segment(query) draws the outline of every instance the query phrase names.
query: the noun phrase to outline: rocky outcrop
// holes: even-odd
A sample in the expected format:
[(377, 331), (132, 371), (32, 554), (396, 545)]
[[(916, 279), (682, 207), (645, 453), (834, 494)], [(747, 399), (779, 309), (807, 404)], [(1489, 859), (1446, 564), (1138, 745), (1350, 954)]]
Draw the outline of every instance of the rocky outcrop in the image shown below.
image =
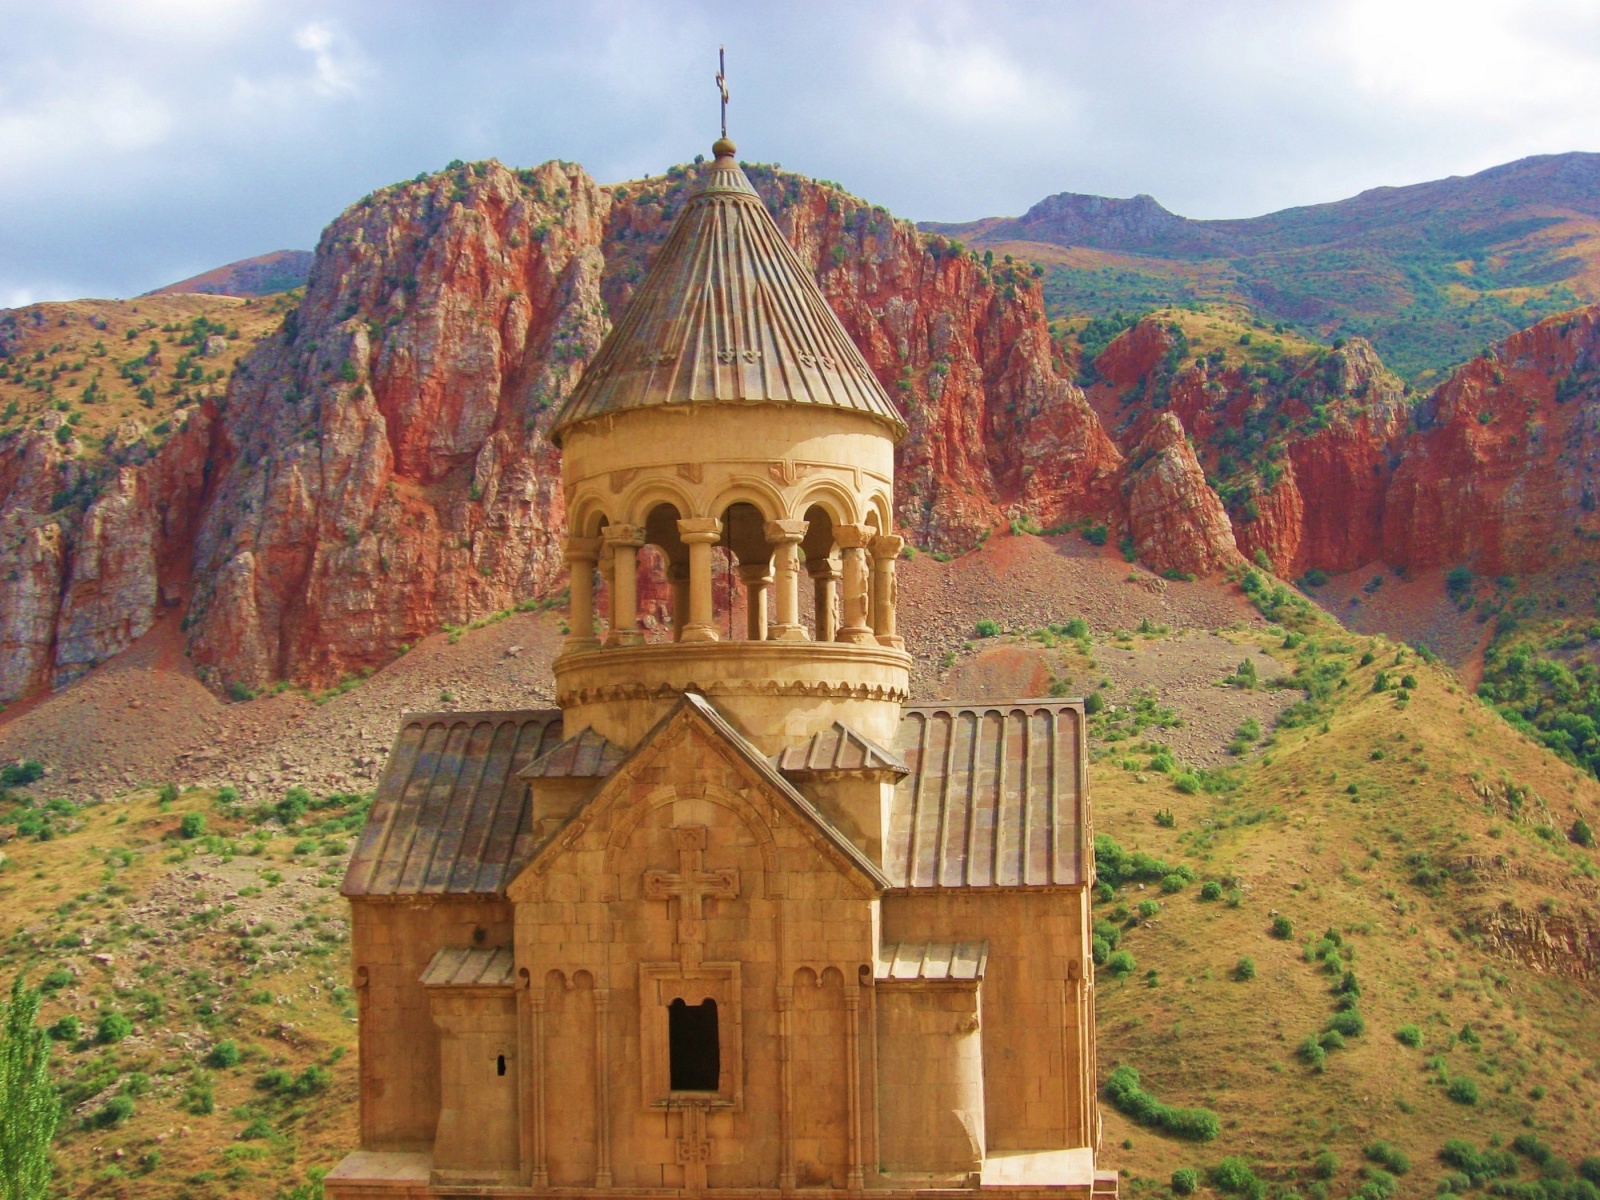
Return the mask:
[[(94, 471), (83, 467), (58, 413), (7, 440), (0, 470), (0, 700), (69, 680), (140, 638), (164, 604), (182, 608), (190, 655), (209, 684), (241, 695), (280, 678), (320, 686), (379, 665), (422, 636), (560, 589), (564, 504), (546, 428), (695, 184), (694, 169), (607, 189), (571, 163), (518, 171), (485, 162), (375, 192), (330, 224), (318, 249), (304, 301), (240, 364), (225, 402), (199, 407), (159, 447), (138, 427), (117, 435)], [(897, 520), (917, 545), (959, 550), (1008, 519), (1105, 522), (1157, 570), (1207, 574), (1264, 556), (1281, 575), (1385, 561), (1400, 567), (1466, 561), (1487, 572), (1527, 569), (1591, 553), (1596, 526), (1596, 309), (1537, 326), (1463, 368), (1428, 399), (1414, 401), (1360, 339), (1297, 363), (1283, 376), (1191, 358), (1170, 327), (1146, 320), (1116, 339), (1093, 364), (1102, 382), (1089, 398), (1071, 381), (1045, 320), (1041, 282), (1031, 265), (978, 257), (834, 188), (754, 165), (750, 178), (906, 418), (910, 432), (899, 448)]]
[(1216, 493), (1210, 487), (1178, 418), (1171, 412), (1161, 414), (1132, 459), (1127, 488), (1129, 527), (1138, 558), (1158, 570), (1207, 575), (1242, 563), (1228, 518)]
[(1247, 558), (1265, 557), (1278, 574), (1293, 578), (1314, 567), (1337, 573), (1377, 562), (1404, 569), (1466, 564), (1484, 574), (1525, 573), (1592, 558), (1600, 538), (1600, 403), (1600, 307), (1541, 322), (1464, 365), (1426, 397), (1411, 397), (1363, 339), (1352, 339), (1338, 349), (1284, 363), (1279, 372), (1173, 359), (1174, 336), (1162, 323), (1146, 320), (1118, 337), (1096, 361), (1098, 411), (1117, 408), (1116, 436), (1123, 447), (1136, 448), (1157, 425), (1175, 416), (1194, 443), (1199, 464), (1230, 518), (1236, 543)]

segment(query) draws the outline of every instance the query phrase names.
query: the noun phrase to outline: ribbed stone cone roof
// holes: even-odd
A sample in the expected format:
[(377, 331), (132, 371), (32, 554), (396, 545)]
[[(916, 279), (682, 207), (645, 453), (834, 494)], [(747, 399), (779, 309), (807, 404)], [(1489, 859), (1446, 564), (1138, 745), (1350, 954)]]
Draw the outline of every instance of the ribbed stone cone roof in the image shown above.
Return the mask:
[(705, 187), (685, 205), (646, 276), (563, 407), (550, 433), (556, 443), (569, 426), (609, 413), (650, 406), (701, 403), (806, 404), (859, 411), (884, 421), (897, 439), (906, 429), (901, 417), (735, 161), (733, 143), (719, 140)]

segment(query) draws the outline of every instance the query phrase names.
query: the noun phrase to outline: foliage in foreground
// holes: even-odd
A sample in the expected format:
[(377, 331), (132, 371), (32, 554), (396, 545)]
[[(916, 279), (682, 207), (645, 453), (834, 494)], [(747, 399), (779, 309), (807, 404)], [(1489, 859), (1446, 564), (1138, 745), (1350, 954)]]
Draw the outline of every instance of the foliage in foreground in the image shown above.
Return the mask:
[(50, 1148), (61, 1109), (49, 1070), (50, 1036), (36, 1024), (41, 1000), (39, 990), (27, 988), (20, 973), (15, 979), (0, 1025), (0, 1200), (43, 1200), (52, 1174)]

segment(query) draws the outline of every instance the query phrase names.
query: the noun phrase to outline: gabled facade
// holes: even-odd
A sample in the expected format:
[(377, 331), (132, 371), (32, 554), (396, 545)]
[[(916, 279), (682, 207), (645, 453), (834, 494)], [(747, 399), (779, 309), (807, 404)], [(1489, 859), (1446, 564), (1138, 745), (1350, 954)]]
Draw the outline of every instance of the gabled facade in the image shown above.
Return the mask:
[[(780, 235), (723, 139), (695, 197), (556, 423), (571, 522), (571, 636), (555, 665), (559, 709), (407, 717), (347, 876), (361, 1025), (362, 1143), (325, 1181), (330, 1197), (618, 1194), (983, 1191), (1081, 1196), (1115, 1195), (1116, 1175), (1099, 1170), (1089, 904), (1092, 862), (1081, 703), (1064, 700), (913, 706), (897, 620), (890, 496), (899, 416)], [(675, 585), (670, 629), (640, 622), (634, 585), (648, 555)]]

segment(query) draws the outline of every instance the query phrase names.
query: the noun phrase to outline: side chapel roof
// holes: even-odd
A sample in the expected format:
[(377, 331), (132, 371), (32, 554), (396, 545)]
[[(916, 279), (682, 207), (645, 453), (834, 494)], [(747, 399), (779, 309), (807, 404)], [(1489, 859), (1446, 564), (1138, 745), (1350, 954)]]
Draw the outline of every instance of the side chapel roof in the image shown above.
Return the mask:
[(906, 705), (894, 745), (910, 770), (895, 789), (884, 866), (898, 886), (913, 888), (975, 888), (1081, 884), (1089, 881), (1093, 861), (1087, 847), (1086, 784), (1081, 705), (1075, 701), (1021, 700), (996, 702)]
[(342, 890), (346, 896), (410, 894), (498, 895), (528, 860), (534, 848), (527, 784), (518, 774), (562, 740), (562, 715), (558, 708), (519, 711), (406, 714), (346, 874)]
[(855, 410), (881, 420), (897, 439), (907, 431), (904, 421), (735, 160), (733, 143), (722, 141), (702, 188), (683, 208), (642, 282), (555, 419), (549, 436), (558, 446), (568, 426), (610, 413), (643, 407), (697, 403), (789, 403)]

